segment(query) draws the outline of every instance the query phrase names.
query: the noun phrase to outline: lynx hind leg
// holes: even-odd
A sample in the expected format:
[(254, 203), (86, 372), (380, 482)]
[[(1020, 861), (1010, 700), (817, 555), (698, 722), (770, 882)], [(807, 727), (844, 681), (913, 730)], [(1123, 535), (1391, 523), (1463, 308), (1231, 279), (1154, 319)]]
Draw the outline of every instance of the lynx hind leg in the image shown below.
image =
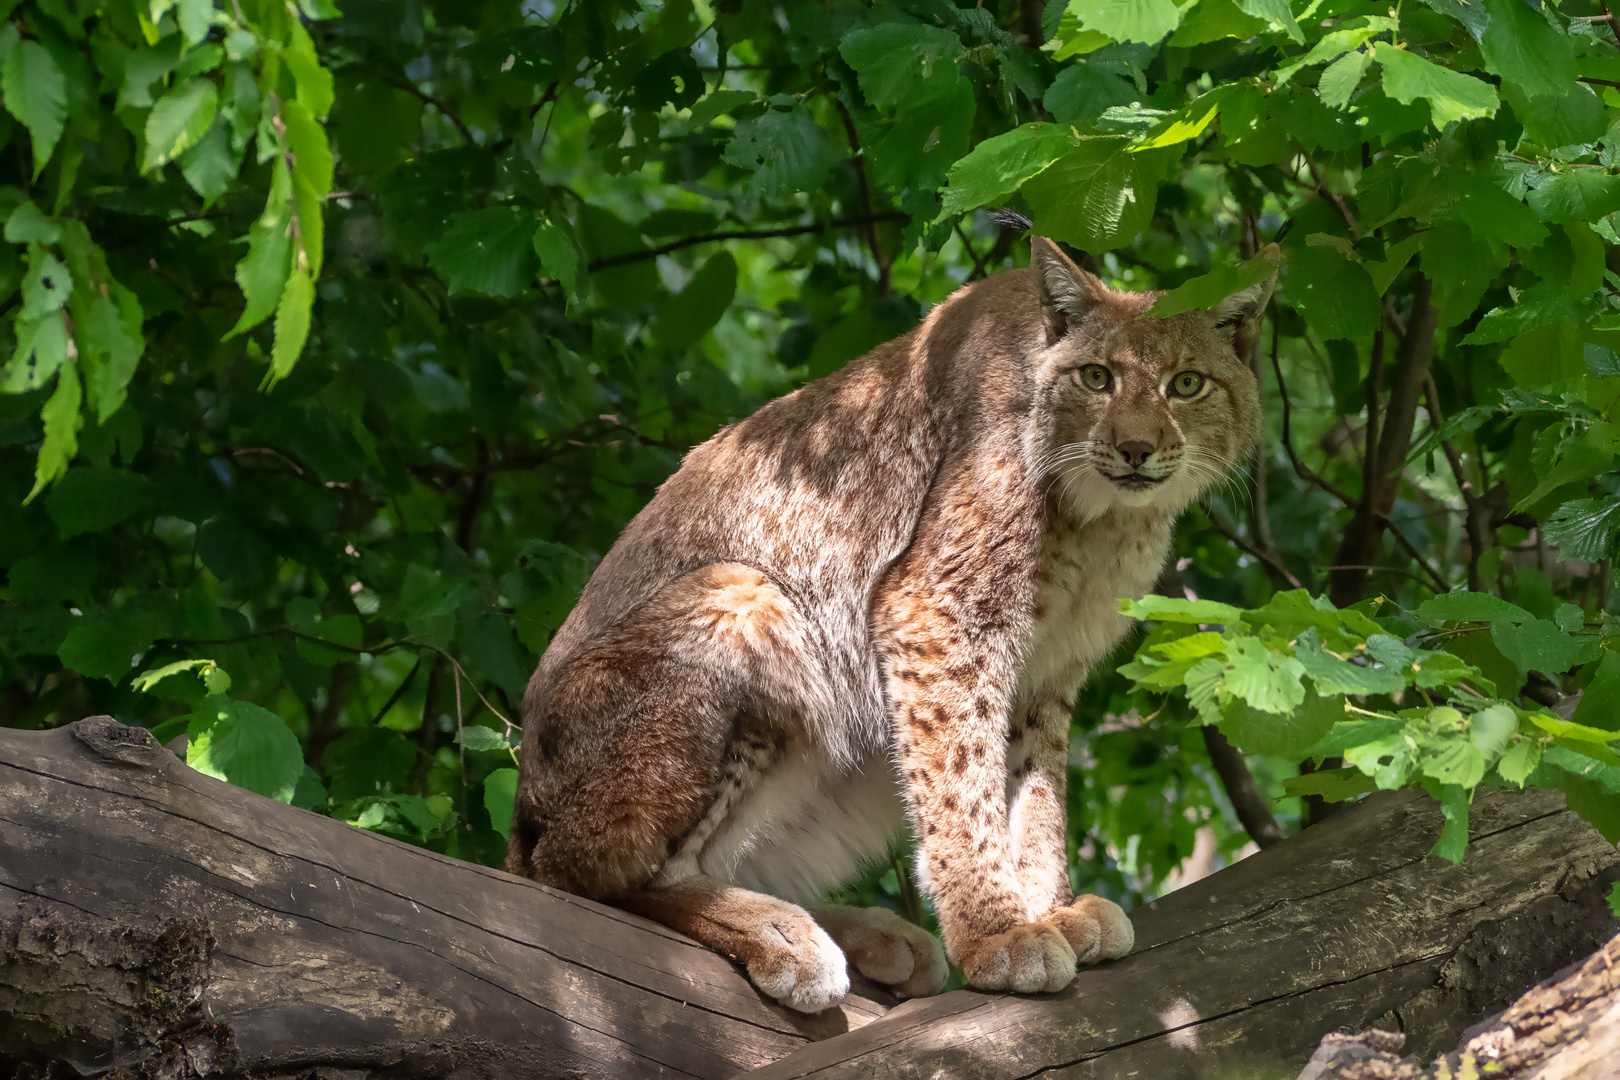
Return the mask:
[(949, 970), (942, 944), (934, 935), (885, 908), (871, 907), (831, 906), (814, 910), (815, 918), (844, 952), (849, 961), (861, 974), (875, 982), (889, 986), (902, 998), (933, 996), (944, 988)]
[(1087, 964), (1121, 958), (1130, 952), (1134, 945), (1134, 929), (1128, 916), (1117, 904), (1096, 895), (1081, 895), (1068, 906), (1056, 908), (1041, 920), (1050, 923), (1060, 931), (1073, 949), (1078, 964)]
[(803, 908), (768, 895), (731, 886), (701, 875), (635, 893), (617, 902), (622, 907), (674, 929), (743, 965), (754, 984), (764, 993), (799, 1012), (816, 1013), (834, 1005), (849, 992), (846, 958), (832, 939)]

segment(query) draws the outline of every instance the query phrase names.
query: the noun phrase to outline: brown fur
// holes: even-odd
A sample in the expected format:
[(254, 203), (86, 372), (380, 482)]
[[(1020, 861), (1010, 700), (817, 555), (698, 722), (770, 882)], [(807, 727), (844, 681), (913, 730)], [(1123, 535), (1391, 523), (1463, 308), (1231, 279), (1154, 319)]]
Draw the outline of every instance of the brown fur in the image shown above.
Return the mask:
[[(1113, 292), (1037, 237), (1031, 265), (958, 290), (909, 334), (771, 404), (692, 451), (605, 558), (540, 663), (526, 695), (523, 764), (508, 864), (512, 871), (646, 913), (740, 960), (763, 990), (802, 1010), (824, 1007), (848, 988), (836, 939), (863, 973), (918, 994), (943, 985), (939, 951), (889, 915), (823, 911), (821, 929), (803, 907), (881, 854), (908, 819), (918, 839), (918, 872), (939, 913), (946, 951), (976, 987), (1024, 991), (1060, 989), (1079, 963), (1117, 956), (1131, 948), (1130, 922), (1110, 902), (1070, 894), (1065, 853), (1068, 726), (1077, 688), (1129, 629), (1117, 600), (1145, 593), (1163, 566), (1176, 513), (1253, 449), (1261, 418), (1254, 379), (1234, 350), (1255, 332), (1271, 283), (1235, 295), (1212, 312), (1142, 320), (1153, 295)], [(1180, 398), (1166, 388), (1183, 371), (1205, 377), (1197, 394)], [(1087, 387), (1088, 364), (1108, 369), (1107, 388)]]

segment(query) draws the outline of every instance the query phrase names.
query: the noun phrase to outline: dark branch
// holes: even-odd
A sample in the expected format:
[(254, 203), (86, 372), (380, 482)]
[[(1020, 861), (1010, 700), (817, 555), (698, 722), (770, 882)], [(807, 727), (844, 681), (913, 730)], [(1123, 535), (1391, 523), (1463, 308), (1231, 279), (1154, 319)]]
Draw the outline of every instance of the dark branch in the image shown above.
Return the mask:
[(1202, 729), (1206, 750), (1239, 819), (1251, 839), (1261, 848), (1268, 848), (1286, 839), (1286, 833), (1271, 813), (1265, 799), (1260, 793), (1243, 756), (1215, 726), (1206, 724)]
[(836, 219), (824, 223), (769, 229), (737, 230), (717, 232), (686, 237), (660, 246), (606, 257), (590, 262), (587, 269), (591, 272), (654, 258), (695, 245), (717, 241), (777, 238), (810, 234), (844, 228), (863, 228), (878, 222), (909, 220), (908, 216), (898, 211), (890, 211), (874, 215), (870, 218)]

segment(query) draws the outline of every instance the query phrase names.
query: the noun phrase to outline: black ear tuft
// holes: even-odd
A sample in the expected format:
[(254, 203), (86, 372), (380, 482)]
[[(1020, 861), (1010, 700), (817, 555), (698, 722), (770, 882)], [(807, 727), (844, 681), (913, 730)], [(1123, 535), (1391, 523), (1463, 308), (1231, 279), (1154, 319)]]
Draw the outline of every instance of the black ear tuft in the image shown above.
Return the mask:
[(1032, 221), (1023, 215), (1011, 209), (1005, 208), (993, 212), (989, 215), (992, 221), (1005, 228), (1014, 228), (1027, 231), (1033, 227)]

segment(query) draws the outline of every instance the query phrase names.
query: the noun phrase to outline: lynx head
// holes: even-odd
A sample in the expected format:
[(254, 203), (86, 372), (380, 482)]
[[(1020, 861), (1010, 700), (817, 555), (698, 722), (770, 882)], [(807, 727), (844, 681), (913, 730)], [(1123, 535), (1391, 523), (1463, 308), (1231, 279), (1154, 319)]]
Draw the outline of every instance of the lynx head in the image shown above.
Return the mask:
[(1046, 474), (1074, 513), (1089, 520), (1116, 506), (1158, 506), (1178, 513), (1204, 489), (1238, 470), (1261, 436), (1262, 412), (1256, 380), (1243, 358), (1254, 344), (1275, 277), (1228, 297), (1214, 308), (1165, 318), (1141, 318), (1159, 294), (1114, 290), (1076, 265), (1047, 238), (1034, 237), (1032, 258), (1048, 345), (1036, 360), (1051, 422), (1044, 460)]

